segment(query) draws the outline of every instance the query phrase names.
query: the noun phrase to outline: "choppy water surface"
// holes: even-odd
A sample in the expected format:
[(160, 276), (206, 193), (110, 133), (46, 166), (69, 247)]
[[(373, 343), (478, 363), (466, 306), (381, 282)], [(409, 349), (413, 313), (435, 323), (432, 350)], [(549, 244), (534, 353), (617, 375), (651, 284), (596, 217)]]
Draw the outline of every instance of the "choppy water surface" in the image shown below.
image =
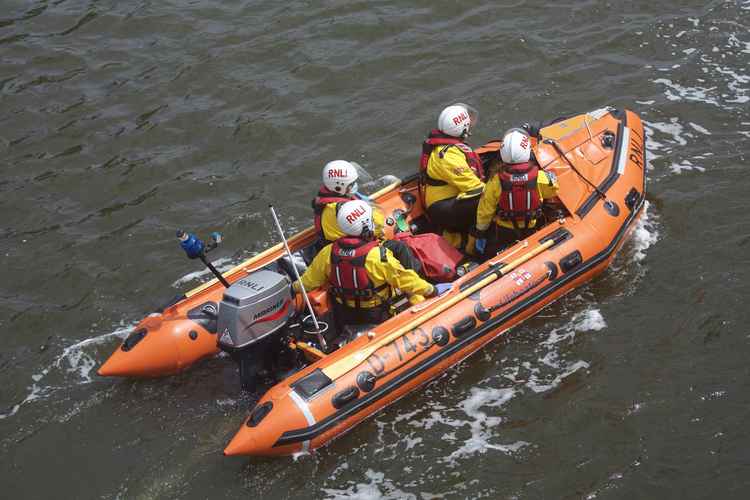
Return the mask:
[[(0, 249), (3, 276), (0, 286), (0, 374), (0, 483), (6, 498), (657, 498), (745, 498), (750, 490), (747, 425), (750, 414), (748, 295), (750, 107), (750, 1), (579, 2), (362, 2), (210, 2), (4, 1), (0, 14)], [(314, 455), (290, 459), (225, 459), (220, 452), (240, 423), (249, 403), (238, 391), (231, 361), (218, 356), (177, 377), (150, 381), (101, 380), (94, 371), (134, 323), (157, 304), (207, 278), (174, 245), (174, 229), (223, 230), (227, 243), (215, 258), (226, 268), (274, 243), (265, 206), (275, 201), (290, 231), (309, 224), (309, 203), (322, 164), (336, 158), (356, 159), (375, 175), (402, 175), (415, 169), (421, 140), (443, 105), (458, 99), (473, 103), (483, 118), (474, 142), (498, 136), (512, 124), (610, 105), (634, 109), (647, 123), (649, 169), (648, 208), (634, 235), (606, 274), (556, 303), (414, 395), (405, 398)]]

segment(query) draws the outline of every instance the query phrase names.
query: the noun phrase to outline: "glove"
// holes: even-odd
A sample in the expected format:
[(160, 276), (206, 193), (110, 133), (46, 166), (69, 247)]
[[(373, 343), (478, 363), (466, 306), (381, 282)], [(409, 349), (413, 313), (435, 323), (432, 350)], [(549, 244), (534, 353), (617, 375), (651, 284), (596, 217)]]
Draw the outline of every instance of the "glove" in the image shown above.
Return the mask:
[(451, 290), (452, 288), (452, 283), (439, 283), (434, 285), (435, 293), (435, 295), (441, 295)]
[(176, 235), (180, 242), (180, 246), (185, 252), (188, 258), (195, 259), (205, 254), (205, 246), (204, 242), (191, 233), (186, 233), (179, 229), (176, 234)]
[(486, 238), (477, 238), (475, 242), (475, 248), (477, 252), (477, 253), (481, 255), (485, 253), (486, 246), (487, 240)]

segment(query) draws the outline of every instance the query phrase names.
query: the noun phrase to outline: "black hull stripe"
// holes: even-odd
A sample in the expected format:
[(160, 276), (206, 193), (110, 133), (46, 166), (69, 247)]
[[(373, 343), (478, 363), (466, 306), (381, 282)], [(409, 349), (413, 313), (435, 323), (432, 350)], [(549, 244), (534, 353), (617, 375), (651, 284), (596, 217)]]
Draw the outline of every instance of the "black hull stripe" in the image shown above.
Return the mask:
[(642, 194), (636, 207), (620, 228), (614, 238), (606, 248), (568, 273), (564, 274), (539, 291), (496, 318), (489, 320), (463, 337), (386, 383), (381, 387), (354, 401), (347, 407), (309, 427), (285, 432), (274, 445), (274, 447), (310, 440), (329, 430), (340, 422), (356, 414), (363, 408), (390, 394), (394, 390), (432, 367), (446, 358), (451, 356), (484, 335), (491, 333), (512, 317), (529, 308), (549, 295), (610, 257), (636, 216), (642, 209), (644, 198)]

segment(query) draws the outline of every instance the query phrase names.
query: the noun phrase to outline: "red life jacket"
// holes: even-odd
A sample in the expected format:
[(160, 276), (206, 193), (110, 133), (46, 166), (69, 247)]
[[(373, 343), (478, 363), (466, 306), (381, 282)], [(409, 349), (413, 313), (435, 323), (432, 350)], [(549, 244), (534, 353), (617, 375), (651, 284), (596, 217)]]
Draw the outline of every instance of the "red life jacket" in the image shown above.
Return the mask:
[[(355, 301), (355, 308), (360, 308), (360, 301), (376, 298), (376, 293), (390, 286), (386, 283), (378, 287), (373, 286), (365, 268), (365, 263), (368, 252), (379, 245), (377, 240), (368, 241), (354, 237), (345, 237), (339, 239), (332, 244), (331, 259), (331, 271), (329, 276), (330, 290), (334, 297), (338, 298), (346, 305), (348, 301)], [(385, 260), (385, 248), (381, 247), (381, 260)]]
[(457, 147), (464, 155), (469, 166), (477, 177), (484, 182), (484, 168), (480, 157), (473, 149), (458, 139), (444, 134), (435, 128), (430, 133), (428, 137), (424, 142), (422, 146), (422, 152), (420, 160), (420, 171), (426, 183), (434, 186), (438, 186), (448, 184), (440, 180), (430, 178), (427, 174), (427, 170), (429, 158), (433, 150), (437, 146), (446, 146), (439, 154), (442, 159), (447, 148), (452, 145)]
[(325, 186), (321, 186), (317, 196), (312, 200), (312, 206), (314, 213), (314, 225), (316, 230), (322, 239), (325, 239), (322, 226), (322, 214), (324, 209), (328, 204), (333, 203), (337, 204), (336, 210), (337, 212), (340, 204), (357, 199), (352, 195), (344, 195), (328, 190)]
[(539, 168), (535, 161), (516, 164), (505, 165), (498, 174), (502, 191), (500, 195), (498, 214), (500, 218), (511, 221), (514, 227), (518, 229), (520, 221), (524, 223), (524, 227), (528, 227), (530, 221), (539, 218), (541, 214), (541, 200), (537, 187), (537, 181)]

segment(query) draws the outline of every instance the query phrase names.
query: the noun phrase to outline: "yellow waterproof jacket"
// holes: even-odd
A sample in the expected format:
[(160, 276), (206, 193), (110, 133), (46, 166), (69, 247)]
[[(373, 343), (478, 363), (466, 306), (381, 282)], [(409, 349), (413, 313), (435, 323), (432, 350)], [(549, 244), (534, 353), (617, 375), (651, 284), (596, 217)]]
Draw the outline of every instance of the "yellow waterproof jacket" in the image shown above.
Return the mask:
[[(496, 216), (501, 192), (502, 192), (499, 175), (495, 174), (487, 184), (482, 195), (477, 209), (476, 228), (481, 231), (485, 230), (490, 226), (490, 222), (494, 219), (496, 224), (503, 227), (510, 228), (514, 227), (512, 222)], [(559, 185), (557, 179), (554, 175), (549, 175), (544, 171), (539, 168), (537, 179), (537, 188), (541, 201), (557, 196)], [(529, 222), (529, 228), (535, 227), (537, 222), (535, 218)], [(523, 223), (520, 223), (520, 227), (523, 227)]]
[[(398, 289), (407, 295), (412, 304), (423, 301), (425, 296), (433, 295), (434, 291), (433, 285), (421, 278), (415, 271), (404, 268), (389, 249), (385, 249), (385, 263), (381, 259), (381, 252), (380, 247), (376, 246), (368, 252), (365, 261), (365, 269), (372, 284), (376, 288), (386, 283), (390, 285), (377, 293), (379, 299), (362, 300), (359, 307), (368, 308), (378, 306), (395, 294), (394, 289)], [(311, 290), (327, 284), (332, 269), (331, 260), (332, 244), (328, 244), (319, 252), (301, 278), (306, 290)], [(300, 292), (299, 282), (294, 282), (294, 291)], [(355, 307), (355, 302), (347, 301), (348, 306)]]
[(465, 154), (457, 147), (452, 145), (441, 145), (434, 148), (431, 153), (428, 161), (427, 174), (432, 179), (447, 183), (441, 186), (434, 186), (427, 184), (425, 188), (425, 203), (427, 207), (438, 201), (450, 198), (468, 198), (481, 195), (484, 184), (468, 165)]
[[(324, 208), (321, 214), (321, 226), (324, 238), (328, 241), (332, 242), (347, 235), (340, 229), (337, 220), (336, 203), (329, 203)], [(379, 238), (383, 237), (383, 230), (385, 218), (381, 210), (377, 207), (373, 207), (373, 222), (375, 226), (375, 235)]]

